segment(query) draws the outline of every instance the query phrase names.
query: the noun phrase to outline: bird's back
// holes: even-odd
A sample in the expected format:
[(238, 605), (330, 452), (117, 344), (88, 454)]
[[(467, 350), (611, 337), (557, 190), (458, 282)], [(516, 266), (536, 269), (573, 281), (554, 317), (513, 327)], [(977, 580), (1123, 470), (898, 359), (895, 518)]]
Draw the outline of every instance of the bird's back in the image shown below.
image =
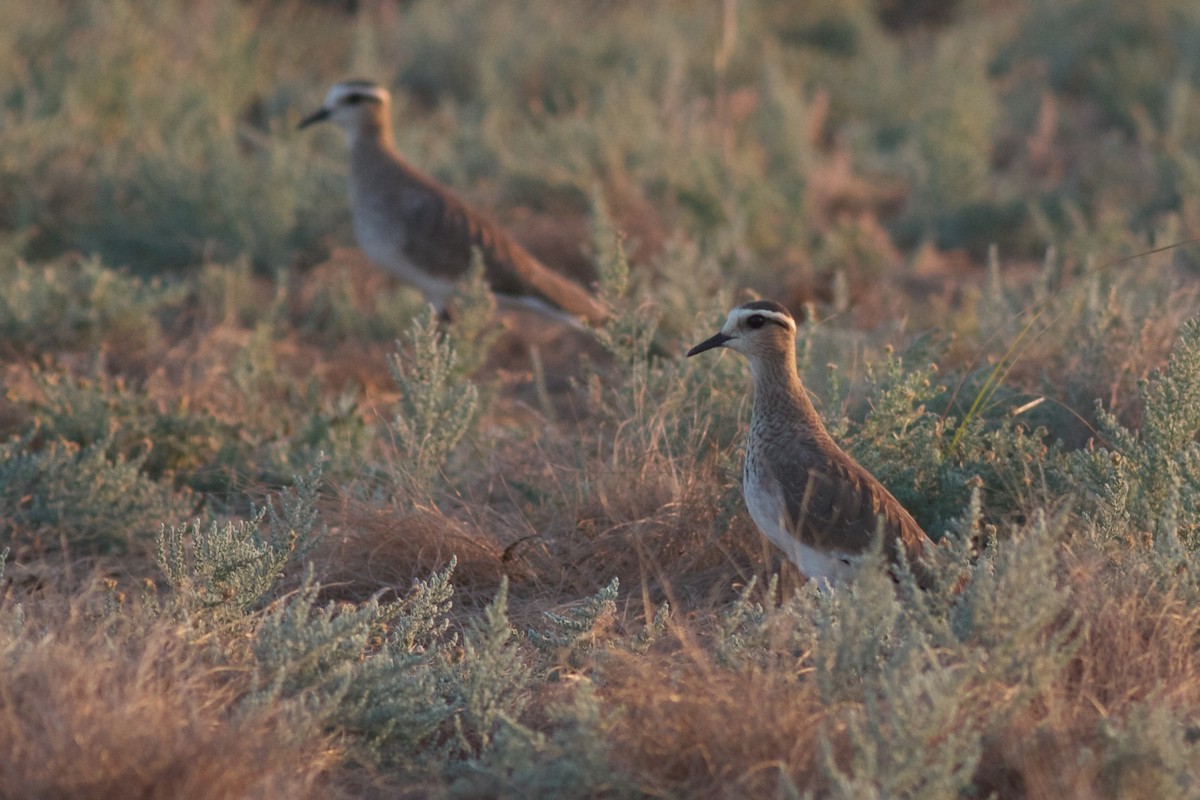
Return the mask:
[(369, 257), (425, 289), (421, 282), (432, 283), (446, 295), (469, 267), (472, 248), (478, 248), (484, 258), (485, 276), (493, 290), (502, 295), (529, 296), (595, 324), (606, 317), (603, 307), (579, 285), (545, 267), (487, 215), (469, 207), (449, 190), (391, 153), (357, 149), (352, 155), (351, 176), (351, 201), (354, 208), (356, 234)]

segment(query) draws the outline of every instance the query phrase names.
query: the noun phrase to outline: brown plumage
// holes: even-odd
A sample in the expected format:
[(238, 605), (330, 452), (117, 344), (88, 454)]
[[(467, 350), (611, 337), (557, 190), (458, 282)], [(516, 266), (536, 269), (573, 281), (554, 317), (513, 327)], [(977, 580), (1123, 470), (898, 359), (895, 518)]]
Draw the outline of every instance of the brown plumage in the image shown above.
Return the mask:
[(795, 322), (783, 306), (769, 301), (756, 301), (732, 309), (721, 332), (690, 350), (688, 357), (715, 347), (729, 347), (748, 357), (754, 380), (754, 401), (743, 474), (743, 492), (751, 515), (760, 531), (809, 577), (834, 582), (852, 577), (856, 559), (867, 551), (881, 528), (886, 555), (894, 562), (905, 557), (922, 586), (930, 580), (920, 560), (933, 545), (913, 517), (878, 480), (836, 444), (828, 434), (800, 380), (795, 361)]
[(301, 128), (328, 118), (343, 128), (350, 150), (349, 192), (355, 233), (361, 247), (371, 260), (419, 288), (433, 304), (442, 310), (456, 282), (468, 270), (472, 248), (478, 248), (484, 260), (486, 278), (499, 299), (572, 319), (583, 319), (592, 324), (602, 322), (609, 314), (600, 302), (580, 286), (544, 266), (488, 216), (469, 207), (448, 189), (408, 164), (394, 149), (390, 118), (390, 95), (385, 89), (367, 81), (350, 81), (333, 86), (322, 108), (301, 122)]

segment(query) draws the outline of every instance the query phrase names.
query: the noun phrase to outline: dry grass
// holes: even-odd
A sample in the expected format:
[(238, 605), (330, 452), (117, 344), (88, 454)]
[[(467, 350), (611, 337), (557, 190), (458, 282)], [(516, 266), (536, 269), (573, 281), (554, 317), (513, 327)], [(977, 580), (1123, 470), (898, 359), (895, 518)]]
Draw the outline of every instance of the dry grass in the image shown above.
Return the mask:
[(1015, 716), (988, 740), (987, 755), (979, 770), (979, 785), (1004, 797), (1054, 798), (1092, 798), (1155, 797), (1168, 788), (1148, 773), (1161, 769), (1151, 751), (1132, 755), (1128, 764), (1106, 763), (1103, 756), (1080, 757), (1082, 746), (1104, 753), (1106, 725), (1121, 726), (1131, 715), (1148, 707), (1171, 708), (1194, 720), (1192, 711), (1200, 700), (1200, 668), (1192, 642), (1200, 626), (1200, 610), (1174, 596), (1172, 588), (1159, 585), (1144, 569), (1113, 563), (1113, 553), (1083, 546), (1082, 552), (1067, 555), (1067, 578), (1082, 627), (1075, 654), (1065, 671), (1054, 679), (1036, 704)]
[(616, 760), (642, 777), (651, 792), (699, 798), (770, 797), (787, 796), (781, 789), (786, 781), (821, 793), (815, 760), (824, 712), (813, 685), (798, 674), (752, 669), (736, 671), (719, 667), (695, 645), (684, 644), (678, 654), (625, 661), (606, 673), (612, 685), (606, 690), (606, 698), (623, 710), (622, 723), (615, 736)]
[(321, 567), (320, 578), (328, 593), (339, 598), (363, 600), (382, 591), (403, 594), (412, 582), (444, 569), (453, 557), (456, 561), (455, 578), (459, 600), (469, 607), (477, 605), (470, 599), (491, 598), (504, 575), (520, 581), (521, 565), (508, 558), (496, 537), (449, 517), (435, 508), (422, 508), (401, 512), (361, 502), (347, 501), (322, 516), (332, 528), (318, 546), (312, 560)]
[[(5, 636), (6, 673), (0, 693), (0, 743), (7, 755), (0, 776), (0, 794), (7, 797), (183, 798), (328, 797), (327, 774), (337, 759), (336, 749), (317, 730), (307, 730), (269, 708), (249, 713), (234, 704), (243, 677), (227, 665), (219, 666), (203, 657), (204, 648), (181, 639), (177, 626), (161, 621), (130, 632), (104, 625), (96, 609), (79, 598), (65, 602), (61, 614), (30, 616), (25, 631)], [(9, 626), (14, 609), (10, 606), (3, 611)]]
[[(1193, 641), (1200, 628), (1200, 611), (1145, 580), (1146, 573), (1114, 565), (1110, 553), (1094, 545), (1080, 545), (1081, 553), (1064, 552), (1066, 586), (1081, 623), (1073, 657), (1062, 671), (1047, 678), (1041, 694), (1012, 703), (1017, 686), (981, 684), (970, 690), (949, 730), (974, 731), (991, 718), (973, 783), (979, 792), (999, 798), (1094, 798), (1153, 797), (1169, 788), (1152, 748), (1129, 754), (1119, 764), (1100, 755), (1111, 742), (1104, 731), (1146, 708), (1173, 708), (1189, 716), (1200, 706), (1200, 670)], [(669, 637), (643, 656), (618, 655), (604, 665), (604, 697), (622, 715), (614, 733), (615, 761), (640, 777), (648, 791), (697, 798), (790, 797), (796, 786), (822, 797), (831, 789), (821, 750), (824, 738), (834, 760), (845, 768), (847, 749), (845, 719), (859, 704), (829, 705), (819, 697), (812, 675), (812, 651), (783, 652), (769, 664), (728, 665), (713, 656), (711, 621), (719, 606), (705, 613), (697, 609), (672, 624)], [(1083, 757), (1080, 747), (1095, 748)]]

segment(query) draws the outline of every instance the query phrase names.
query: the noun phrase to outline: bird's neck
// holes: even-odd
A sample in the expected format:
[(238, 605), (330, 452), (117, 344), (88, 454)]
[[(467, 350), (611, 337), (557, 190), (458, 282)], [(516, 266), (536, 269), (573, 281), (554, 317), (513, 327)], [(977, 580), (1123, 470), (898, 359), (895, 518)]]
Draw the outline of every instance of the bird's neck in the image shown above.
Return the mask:
[(347, 142), (352, 154), (356, 155), (369, 153), (373, 154), (381, 152), (394, 152), (394, 146), (390, 122), (382, 118), (377, 120), (369, 119), (364, 121), (354, 129), (346, 131)]
[(777, 360), (752, 359), (750, 363), (754, 381), (754, 415), (768, 414), (773, 418), (789, 419), (796, 429), (810, 432), (812, 437), (819, 440), (828, 438), (824, 425), (800, 379), (796, 365), (794, 351), (789, 351), (783, 359)]

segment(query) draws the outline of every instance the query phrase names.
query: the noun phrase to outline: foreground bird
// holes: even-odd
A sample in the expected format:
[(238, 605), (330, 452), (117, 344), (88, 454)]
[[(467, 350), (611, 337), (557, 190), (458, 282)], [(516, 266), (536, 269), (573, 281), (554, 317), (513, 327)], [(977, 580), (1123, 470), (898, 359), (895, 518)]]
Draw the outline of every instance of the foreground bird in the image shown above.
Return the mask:
[(328, 119), (343, 129), (350, 152), (349, 191), (354, 230), (361, 249), (373, 261), (419, 289), (442, 312), (456, 282), (469, 268), (472, 248), (479, 248), (484, 259), (486, 277), (498, 300), (531, 308), (575, 322), (580, 318), (594, 325), (606, 318), (607, 310), (583, 288), (544, 266), (488, 217), (468, 207), (451, 191), (406, 163), (393, 147), (389, 91), (371, 82), (354, 80), (336, 84), (329, 91), (322, 107), (301, 121), (300, 128)]
[(932, 544), (919, 525), (885, 487), (831, 439), (806, 393), (796, 368), (795, 351), (796, 323), (785, 307), (773, 301), (755, 301), (733, 308), (720, 332), (689, 350), (687, 357), (718, 347), (726, 347), (747, 356), (753, 376), (754, 401), (743, 471), (743, 493), (750, 514), (761, 533), (776, 546), (809, 578), (833, 584), (852, 577), (858, 557), (866, 553), (881, 528), (886, 556), (893, 561), (907, 558), (920, 585), (928, 583), (919, 559)]

